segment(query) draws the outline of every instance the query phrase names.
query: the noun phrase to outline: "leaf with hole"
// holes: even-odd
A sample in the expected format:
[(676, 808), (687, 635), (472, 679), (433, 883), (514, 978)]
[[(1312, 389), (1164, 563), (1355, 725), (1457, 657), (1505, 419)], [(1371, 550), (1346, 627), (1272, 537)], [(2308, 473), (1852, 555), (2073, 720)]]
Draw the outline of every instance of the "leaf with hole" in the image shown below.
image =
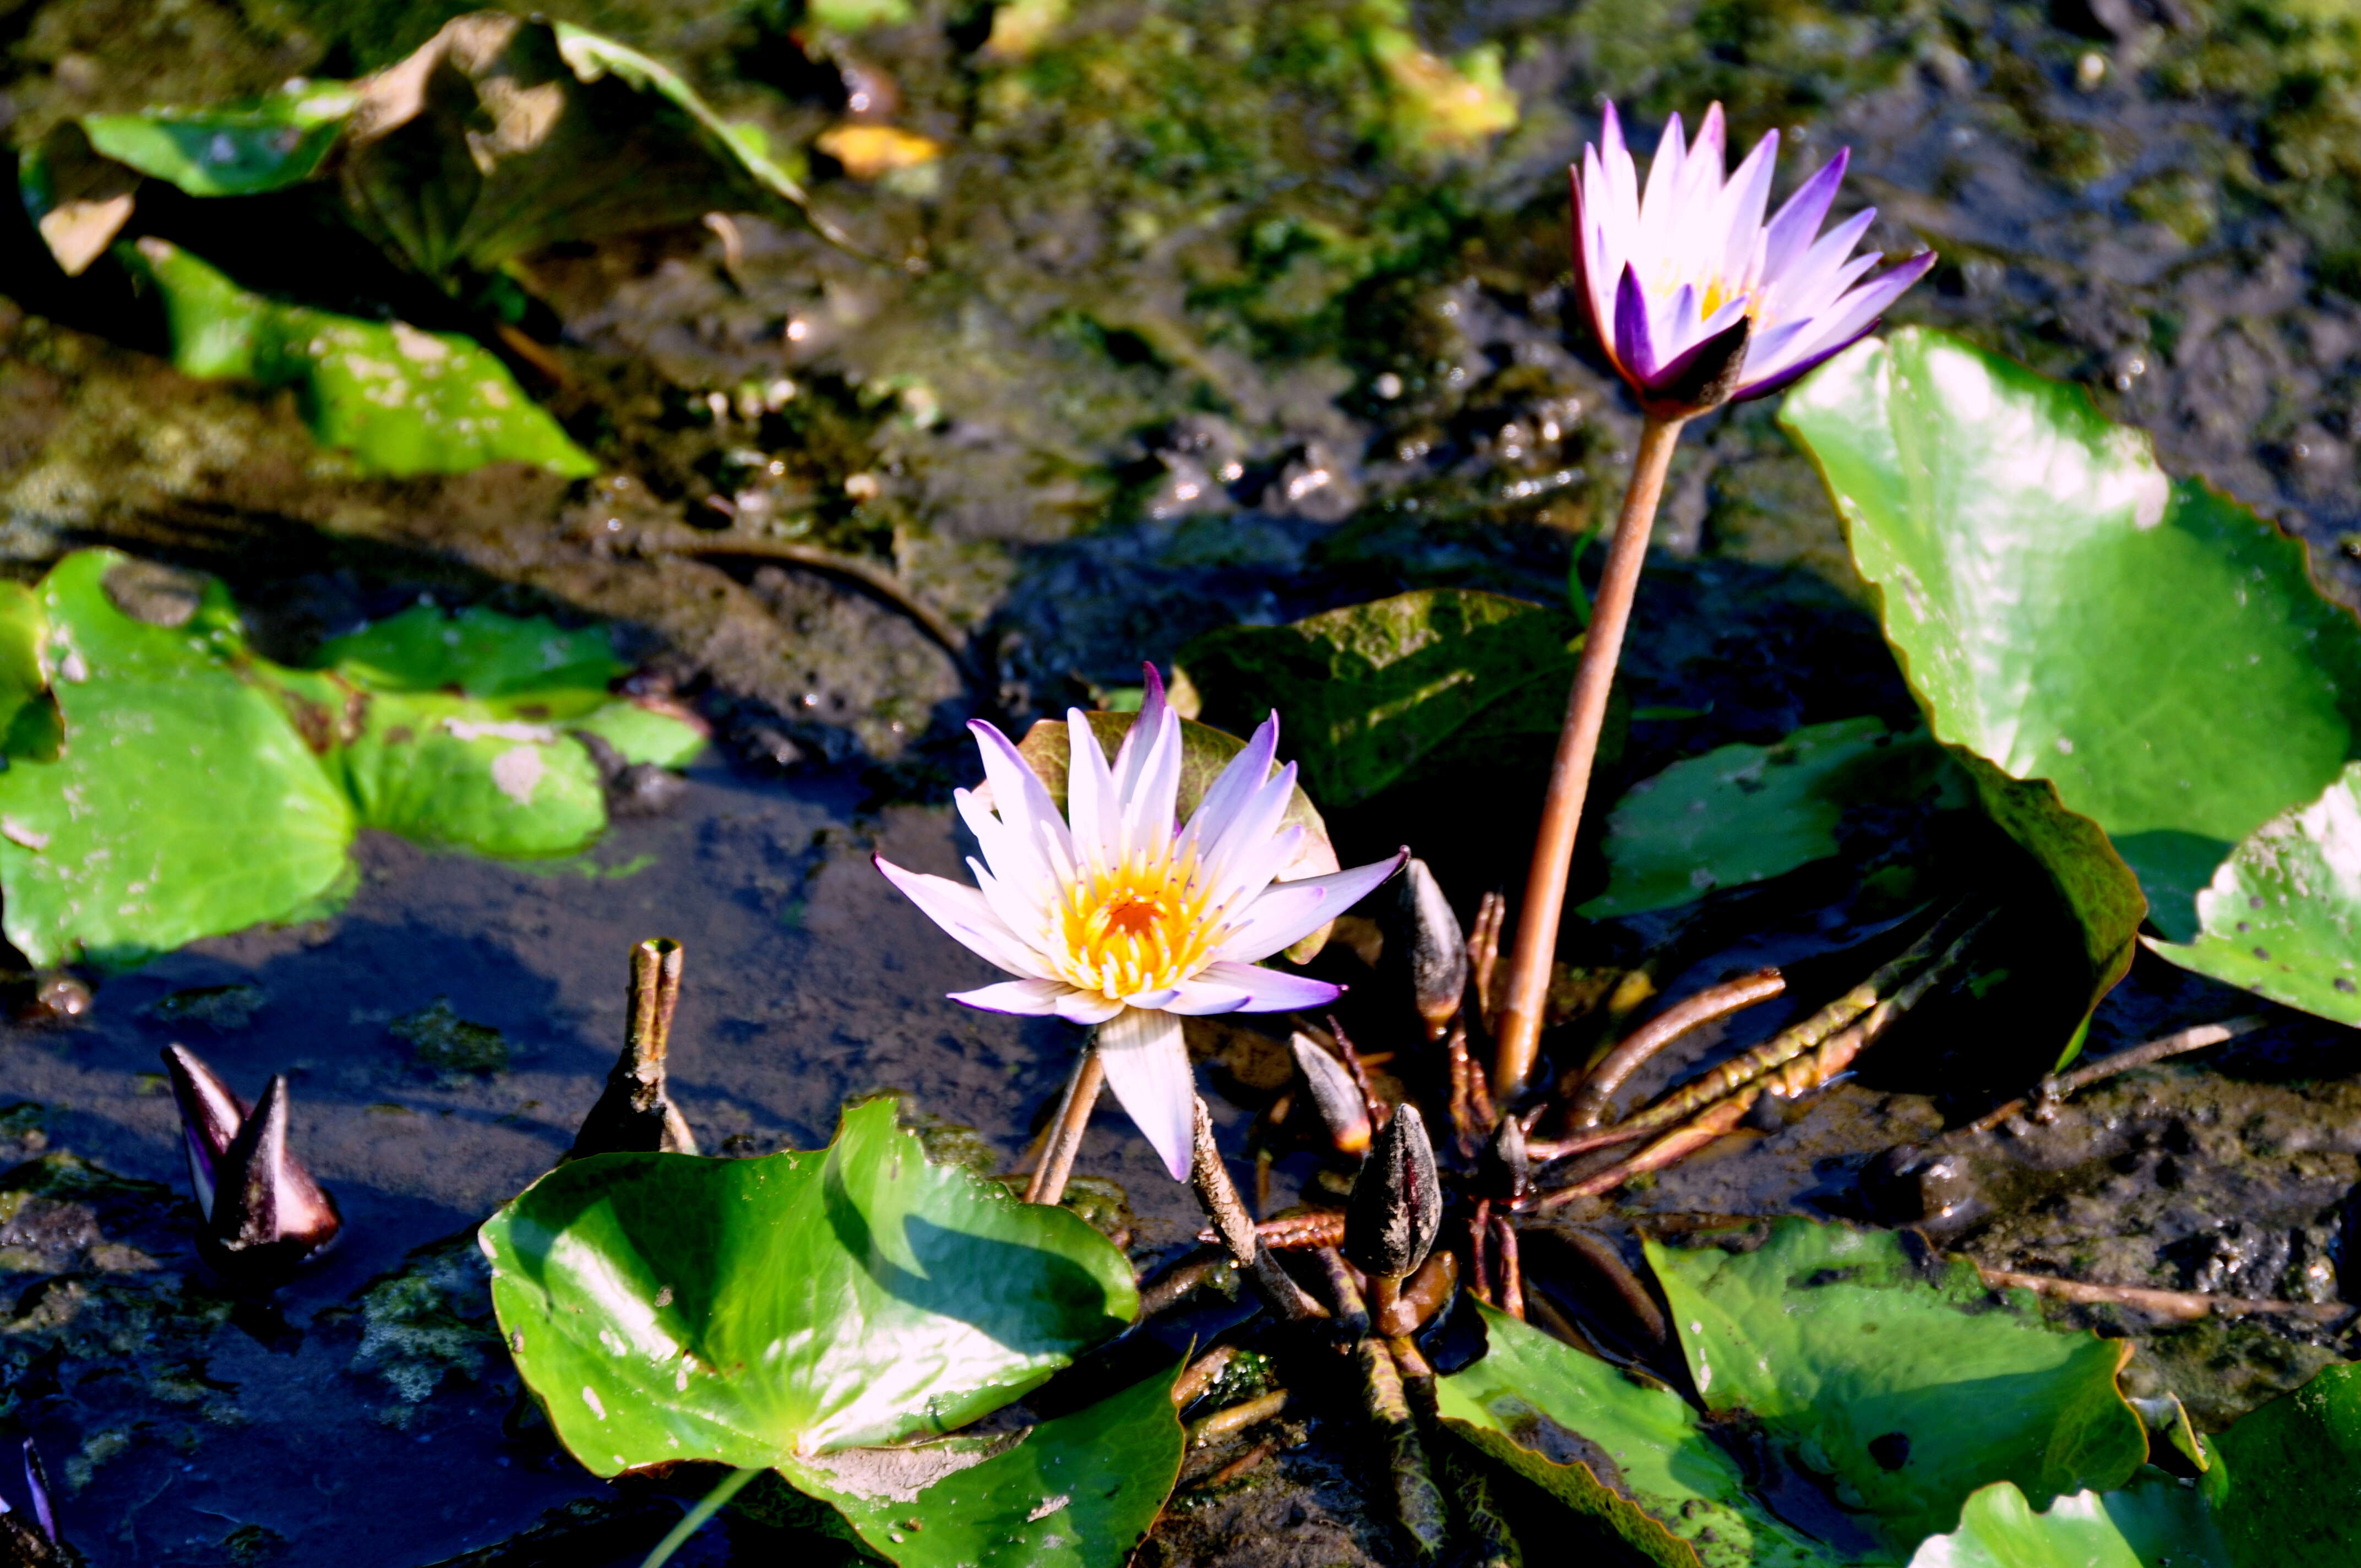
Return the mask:
[(1697, 1387), (1709, 1411), (1760, 1421), (1796, 1464), (1830, 1481), (1840, 1502), (1868, 1517), (1889, 1547), (1905, 1552), (1928, 1535), (1956, 1528), (1963, 1502), (1980, 1486), (2008, 1479), (2040, 1504), (2060, 1494), (2122, 1486), (2147, 1456), (2146, 1431), (2115, 1386), (2129, 1343), (2048, 1329), (2023, 1293), (1999, 1297), (1965, 1260), (1916, 1259), (1895, 1234), (1782, 1218), (1754, 1251), (1647, 1246)]

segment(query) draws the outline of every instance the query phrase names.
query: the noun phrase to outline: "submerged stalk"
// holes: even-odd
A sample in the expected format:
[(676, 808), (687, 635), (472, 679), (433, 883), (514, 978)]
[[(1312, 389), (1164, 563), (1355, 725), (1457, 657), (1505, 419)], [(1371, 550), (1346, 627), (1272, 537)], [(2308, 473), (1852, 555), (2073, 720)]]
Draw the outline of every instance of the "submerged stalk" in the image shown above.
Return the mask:
[(643, 1561), (641, 1568), (661, 1568), (723, 1507), (763, 1471), (758, 1467), (737, 1469), (722, 1479), (706, 1497), (699, 1500)]
[(1535, 1062), (1568, 873), (1615, 670), (1653, 521), (1684, 418), (1650, 414), (1644, 422), (1630, 481), (1607, 555), (1595, 608), (1576, 673), (1536, 836), (1513, 948), (1499, 1008), (1493, 1088), (1496, 1100), (1506, 1106), (1524, 1086)]

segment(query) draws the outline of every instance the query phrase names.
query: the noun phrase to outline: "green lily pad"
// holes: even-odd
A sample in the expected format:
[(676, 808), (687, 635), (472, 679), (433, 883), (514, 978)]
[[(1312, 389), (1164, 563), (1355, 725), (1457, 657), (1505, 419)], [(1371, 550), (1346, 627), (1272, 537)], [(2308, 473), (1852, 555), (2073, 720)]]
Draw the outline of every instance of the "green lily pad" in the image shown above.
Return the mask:
[(2351, 1026), (2361, 1026), (2361, 763), (2353, 764), (2315, 801), (2290, 808), (2242, 841), (2196, 901), (2201, 934), (2188, 945), (2148, 941), (2154, 951), (2185, 968)]
[(1437, 1409), (1447, 1429), (1604, 1530), (1657, 1568), (1743, 1568), (1764, 1563), (1789, 1568), (1832, 1568), (1854, 1560), (1795, 1531), (1769, 1512), (1752, 1493), (1738, 1460), (1709, 1438), (1696, 1410), (1678, 1395), (1557, 1342), (1535, 1328), (1484, 1307), (1488, 1349), (1484, 1358), (1436, 1382)]
[(372, 690), (412, 692), (455, 690), (478, 698), (570, 688), (589, 692), (603, 701), (609, 684), (631, 667), (617, 658), (605, 628), (566, 629), (545, 618), (515, 618), (474, 606), (451, 613), (423, 603), (321, 645), (315, 663), (331, 665)]
[(1839, 1500), (1873, 1517), (1878, 1532), (1898, 1552), (1956, 1525), (1968, 1495), (1994, 1481), (2010, 1480), (2034, 1499), (2123, 1485), (2147, 1456), (2146, 1431), (2114, 1384), (2129, 1344), (2046, 1329), (2029, 1299), (1998, 1299), (1963, 1259), (1920, 1267), (1894, 1234), (1786, 1218), (1773, 1223), (1767, 1239), (1752, 1253), (1648, 1247), (1698, 1390), (1709, 1411), (1751, 1416), (1780, 1437), (1804, 1468), (1832, 1479)]
[(2064, 808), (2098, 823), (2139, 880), (2158, 928), (2177, 941), (2199, 929), (2194, 900), (2235, 844), (2290, 806), (2318, 799), (2352, 755), (2361, 708), (2361, 627), (2313, 589), (2301, 546), (2202, 483), (2171, 480), (2157, 466), (2145, 434), (2106, 422), (2085, 394), (1937, 332), (1911, 329), (1852, 348), (1797, 387), (1781, 416), (1821, 467), (1862, 574), (1878, 591), (1886, 631), (1938, 738), (1985, 759), (2010, 780), (2050, 780)]
[(416, 643), (437, 654), (430, 674), (454, 690), (373, 689), (368, 680), (389, 679), (389, 662), (294, 670), (253, 654), (220, 584), (161, 573), (109, 551), (71, 554), (38, 590), (0, 586), (0, 743), (11, 759), (0, 780), (0, 913), (10, 939), (38, 963), (130, 963), (205, 936), (329, 913), (351, 887), (347, 846), (359, 826), (508, 858), (568, 855), (597, 839), (608, 821), (599, 773), (578, 734), (598, 733), (630, 761), (680, 763), (703, 743), (694, 725), (609, 696), (602, 683), (619, 670), (604, 634), (473, 610), (451, 623), (466, 632), (453, 644), (421, 635), (414, 618), (390, 636), (347, 640), (355, 652)]
[(14, 761), (0, 777), (0, 923), (13, 945), (44, 968), (82, 959), (117, 965), (263, 921), (295, 919), (333, 907), (352, 884), (347, 852), (357, 816), (350, 799), (327, 774), (271, 692), (242, 677), (231, 662), (244, 651), (232, 607), (218, 583), (207, 583), (202, 606), (178, 628), (127, 617), (108, 599), (104, 580), (123, 557), (93, 550), (67, 556), (41, 585), (42, 664), (50, 674), (67, 742), (55, 762)]
[(524, 461), (573, 478), (597, 472), (597, 464), (569, 440), (551, 414), (527, 398), (498, 358), (464, 335), (424, 332), (405, 323), (368, 322), (272, 301), (239, 289), (215, 269), (165, 241), (150, 237), (123, 253), (162, 294), (176, 368), (200, 378), (247, 380), (266, 388), (292, 387), (306, 424), (321, 445), (349, 452), (362, 472), (395, 476), (464, 472), (494, 461)]
[(1911, 1559), (1909, 1568), (2229, 1568), (2230, 1563), (2198, 1488), (2157, 1470), (2145, 1470), (2132, 1486), (2121, 1491), (2076, 1493), (2058, 1497), (2045, 1512), (2037, 1512), (2016, 1485), (2004, 1480), (1984, 1487), (1968, 1498), (1957, 1531), (1927, 1539)]
[(1018, 1398), (1137, 1314), (1137, 1296), (1127, 1260), (1093, 1228), (1061, 1209), (1027, 1204), (961, 1168), (928, 1166), (917, 1137), (898, 1129), (891, 1102), (851, 1108), (828, 1150), (741, 1160), (653, 1154), (595, 1157), (560, 1166), (498, 1212), (480, 1233), (494, 1266), (493, 1301), (522, 1372), (569, 1450), (599, 1475), (678, 1460), (712, 1460), (736, 1467), (789, 1467), (840, 1451), (949, 1432)]
[[(1247, 743), (1235, 736), (1190, 719), (1181, 719), (1182, 762), (1175, 812), (1180, 821), (1187, 822), (1220, 773)], [(1297, 854), (1279, 873), (1280, 880), (1296, 880), (1337, 872), (1341, 866), (1323, 818), (1300, 783), (1281, 820), (1305, 828)], [(1070, 761), (1070, 732), (1064, 720), (1040, 720), (1031, 727), (1017, 749), (1042, 782), (1058, 810), (1065, 811)], [(1135, 712), (1093, 711), (1086, 716), (1105, 756), (1112, 762), (1137, 716)], [(1285, 951), (1297, 963), (1306, 962), (1323, 948), (1334, 925), (1331, 921)]]
[(790, 1461), (783, 1471), (797, 1487), (833, 1505), (872, 1549), (903, 1568), (1122, 1568), (1158, 1515), (1179, 1474), (1185, 1439), (1170, 1396), (1179, 1367), (1170, 1375), (1148, 1378), (1074, 1413), (1026, 1429), (1015, 1437), (953, 1437), (901, 1448), (846, 1451), (822, 1459)]
[(103, 114), (82, 116), (79, 126), (95, 152), (148, 176), (161, 179), (192, 195), (207, 197), (247, 195), (271, 192), (313, 177), (335, 145), (358, 99), (351, 86), (341, 82), (313, 82), (244, 103), (192, 111), (159, 110), (142, 114)]
[(2346, 1363), (2326, 1366), (2303, 1387), (2255, 1409), (2212, 1440), (2220, 1468), (2227, 1473), (2225, 1486), (2206, 1476), (2209, 1492), (2227, 1491), (2216, 1499), (2216, 1518), (2237, 1568), (2263, 1568), (2271, 1564), (2361, 1563), (2361, 1365)]
[(1686, 904), (1714, 890), (1767, 880), (1837, 852), (1836, 830), (1848, 806), (1925, 799), (1936, 805), (1966, 805), (1966, 788), (1943, 751), (1922, 733), (1896, 735), (1872, 716), (1802, 727), (1772, 746), (1730, 745), (1680, 762), (1628, 790), (1609, 817), (1605, 851), (1610, 868), (1609, 887), (1576, 911), (1586, 918), (1599, 919)]
[[(1498, 768), (1502, 748), (1535, 743), (1544, 757), (1561, 725), (1581, 640), (1562, 615), (1524, 601), (1472, 589), (1427, 589), (1331, 611), (1286, 626), (1232, 626), (1203, 634), (1182, 650), (1179, 660), (1222, 713), (1255, 722), (1274, 707), (1285, 717), (1285, 750), (1298, 759), (1307, 788), (1333, 807), (1355, 805), (1418, 772), (1473, 762)], [(1601, 740), (1602, 761), (1620, 755), (1623, 710), (1619, 705)]]

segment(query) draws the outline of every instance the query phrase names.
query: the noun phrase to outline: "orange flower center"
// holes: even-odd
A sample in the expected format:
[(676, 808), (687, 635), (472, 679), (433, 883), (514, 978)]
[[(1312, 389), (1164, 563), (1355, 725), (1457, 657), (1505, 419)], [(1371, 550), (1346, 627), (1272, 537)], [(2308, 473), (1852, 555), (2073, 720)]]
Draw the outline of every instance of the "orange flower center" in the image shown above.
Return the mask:
[(1211, 959), (1217, 922), (1206, 905), (1194, 859), (1141, 856), (1106, 872), (1091, 872), (1064, 891), (1049, 948), (1062, 980), (1115, 1000), (1168, 988), (1192, 976)]

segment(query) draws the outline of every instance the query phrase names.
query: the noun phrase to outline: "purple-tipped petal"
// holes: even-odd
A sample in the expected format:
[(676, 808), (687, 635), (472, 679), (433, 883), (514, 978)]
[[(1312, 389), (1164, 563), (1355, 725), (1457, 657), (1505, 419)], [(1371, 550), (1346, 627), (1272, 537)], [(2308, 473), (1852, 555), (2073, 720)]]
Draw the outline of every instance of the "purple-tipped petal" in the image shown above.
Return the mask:
[(1170, 1175), (1178, 1181), (1190, 1176), (1196, 1091), (1178, 1017), (1167, 1013), (1126, 1007), (1100, 1026), (1096, 1044), (1108, 1085), (1127, 1113), (1162, 1159)]
[(1397, 872), (1409, 858), (1407, 847), (1388, 860), (1321, 876), (1278, 883), (1267, 889), (1224, 940), (1216, 955), (1219, 959), (1248, 964), (1283, 950), (1349, 908)]
[[(1343, 994), (1343, 986), (1243, 962), (1218, 960), (1207, 965), (1189, 984), (1243, 993), (1244, 1000), (1233, 1010), (1249, 1012), (1279, 1012), (1326, 1007)], [(1174, 1011), (1189, 1011), (1176, 1004)]]
[(1766, 227), (1763, 277), (1766, 281), (1778, 279), (1807, 248), (1825, 218), (1849, 166), (1850, 148), (1842, 148), (1801, 185), (1775, 213)]
[(23, 1463), (31, 1504), (36, 1520), (40, 1530), (53, 1546), (60, 1544), (44, 1468), (32, 1441), (28, 1438), (23, 1442)]
[(1068, 991), (1059, 997), (1054, 1009), (1056, 1015), (1069, 1022), (1083, 1025), (1101, 1025), (1126, 1010), (1124, 1003), (1108, 999), (1100, 993), (1075, 989)]
[(1632, 267), (1627, 262), (1619, 280), (1616, 295), (1614, 332), (1610, 346), (1619, 367), (1627, 378), (1642, 385), (1653, 378), (1657, 367), (1645, 295)]
[(948, 993), (948, 999), (981, 1010), (1017, 1015), (1057, 1015), (1060, 1001), (1074, 989), (1060, 981), (1041, 980), (1017, 980), (999, 982), (967, 992)]

